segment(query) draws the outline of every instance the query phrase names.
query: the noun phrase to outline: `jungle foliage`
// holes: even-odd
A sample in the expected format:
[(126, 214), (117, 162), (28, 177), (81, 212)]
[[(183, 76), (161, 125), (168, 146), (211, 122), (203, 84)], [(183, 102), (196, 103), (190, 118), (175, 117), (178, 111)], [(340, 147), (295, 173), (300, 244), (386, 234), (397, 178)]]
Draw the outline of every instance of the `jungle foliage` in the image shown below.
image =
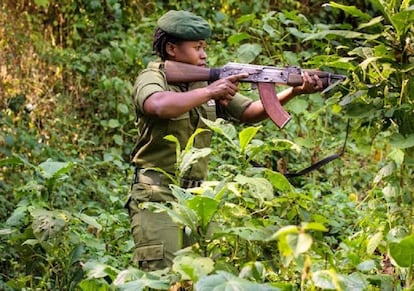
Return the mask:
[[(192, 280), (195, 290), (406, 290), (414, 287), (413, 173), (414, 153), (414, 4), (412, 0), (382, 0), (337, 2), (284, 0), (280, 1), (246, 1), (224, 0), (203, 1), (75, 0), (4, 0), (0, 5), (0, 156), (0, 290), (168, 290), (172, 282)], [(214, 35), (209, 44), (209, 64), (216, 67), (230, 61), (279, 66), (291, 65), (325, 70), (347, 75), (347, 80), (324, 93), (298, 97), (285, 106), (293, 118), (284, 130), (278, 130), (272, 122), (241, 126), (218, 121), (208, 123), (215, 136), (209, 149), (195, 149), (190, 140), (186, 148), (178, 148), (177, 174), (181, 173), (197, 158), (211, 152), (210, 179), (200, 188), (189, 191), (172, 184), (177, 201), (168, 205), (145, 203), (143, 207), (169, 213), (173, 219), (193, 233), (197, 244), (178, 253), (172, 270), (144, 273), (130, 262), (134, 245), (124, 204), (132, 176), (128, 156), (136, 137), (131, 91), (135, 77), (153, 57), (151, 44), (157, 18), (170, 9), (189, 9), (211, 21)], [(299, 170), (320, 159), (341, 149), (345, 140), (348, 121), (350, 125), (345, 155), (310, 174), (288, 180), (282, 173)], [(257, 98), (257, 92), (242, 87), (246, 95)], [(174, 136), (165, 141), (174, 143)]]

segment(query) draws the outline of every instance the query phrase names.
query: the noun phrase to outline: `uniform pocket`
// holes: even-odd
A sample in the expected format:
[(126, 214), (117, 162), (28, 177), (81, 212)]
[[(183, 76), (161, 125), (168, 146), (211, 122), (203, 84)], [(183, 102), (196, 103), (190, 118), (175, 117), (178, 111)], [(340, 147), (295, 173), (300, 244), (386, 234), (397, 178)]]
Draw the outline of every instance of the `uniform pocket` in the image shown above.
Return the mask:
[(202, 107), (205, 113), (205, 117), (209, 120), (214, 121), (216, 120), (216, 108), (215, 101), (213, 100), (209, 100), (211, 101), (211, 105), (209, 101), (207, 104), (203, 104)]
[(164, 258), (164, 245), (161, 243), (155, 243), (157, 244), (152, 244), (137, 246), (134, 252), (133, 260), (134, 262), (149, 261), (163, 260)]
[(140, 202), (151, 201), (154, 191), (152, 185), (143, 183), (135, 183), (137, 184), (133, 184), (129, 193), (130, 200), (131, 199)]

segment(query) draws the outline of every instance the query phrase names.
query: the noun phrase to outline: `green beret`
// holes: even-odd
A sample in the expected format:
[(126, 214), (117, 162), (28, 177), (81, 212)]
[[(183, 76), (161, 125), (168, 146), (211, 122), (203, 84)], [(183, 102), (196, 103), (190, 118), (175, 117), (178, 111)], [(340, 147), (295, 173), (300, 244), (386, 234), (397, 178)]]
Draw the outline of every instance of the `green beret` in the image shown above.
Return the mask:
[(185, 40), (197, 40), (206, 39), (210, 37), (211, 33), (211, 29), (209, 23), (205, 19), (190, 12), (186, 11), (182, 11), (170, 10), (160, 18), (157, 23), (158, 27), (169, 34), (175, 37)]

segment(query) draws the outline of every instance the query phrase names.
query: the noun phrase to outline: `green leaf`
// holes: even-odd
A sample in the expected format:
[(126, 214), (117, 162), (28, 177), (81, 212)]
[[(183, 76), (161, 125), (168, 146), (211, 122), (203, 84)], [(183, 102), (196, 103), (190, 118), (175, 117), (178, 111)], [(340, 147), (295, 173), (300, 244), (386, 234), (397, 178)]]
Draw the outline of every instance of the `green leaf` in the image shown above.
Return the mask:
[(336, 280), (334, 272), (329, 271), (325, 270), (320, 270), (322, 271), (316, 271), (312, 273), (312, 279), (316, 287), (318, 287), (322, 289), (326, 289), (339, 290), (336, 288), (339, 284), (335, 283)]
[(170, 202), (172, 208), (168, 205), (155, 202), (142, 202), (142, 207), (151, 211), (158, 212), (156, 211), (162, 212), (166, 212), (177, 225), (186, 226), (190, 228), (195, 235), (198, 229), (198, 221), (196, 213), (185, 205), (180, 204), (175, 202)]
[(243, 15), (239, 18), (238, 18), (236, 23), (239, 25), (245, 23), (245, 22), (249, 22), (254, 20), (256, 19), (256, 15), (254, 14), (246, 14), (244, 15)]
[(368, 39), (369, 37), (368, 35), (358, 32), (351, 31), (345, 30), (325, 30), (320, 32), (309, 34), (304, 40), (304, 41), (315, 40), (324, 40), (328, 38), (330, 36), (336, 36), (345, 38), (350, 39)]
[(114, 279), (119, 271), (111, 266), (99, 262), (93, 261), (87, 261), (87, 262), (83, 264), (83, 269), (86, 273), (87, 280), (88, 279), (92, 279), (108, 277)]
[(13, 156), (8, 158), (0, 159), (0, 167), (14, 165), (20, 165), (24, 164), (24, 162), (21, 158), (17, 156)]
[(268, 201), (272, 199), (274, 196), (272, 184), (267, 180), (265, 178), (255, 177), (247, 177), (242, 175), (238, 175), (234, 178), (236, 182), (242, 185), (248, 185), (248, 186), (251, 191), (249, 192), (251, 195), (259, 200), (260, 204), (263, 204), (264, 201)]
[(196, 196), (191, 199), (187, 200), (186, 203), (189, 208), (193, 210), (198, 218), (200, 225), (204, 230), (207, 230), (207, 227), (212, 219), (213, 216), (216, 212), (218, 208), (219, 202), (209, 197), (205, 196)]
[(329, 6), (335, 8), (340, 9), (350, 15), (356, 17), (360, 18), (364, 20), (369, 20), (372, 18), (370, 14), (362, 12), (362, 11), (355, 6), (349, 6), (336, 3), (331, 1), (327, 4), (322, 5), (325, 7)]
[(288, 225), (290, 226), (285, 226), (280, 229), (269, 238), (269, 240), (272, 240), (279, 239), (286, 236), (290, 234), (298, 234), (299, 232), (299, 231), (298, 227), (293, 225)]
[(112, 284), (117, 287), (117, 290), (128, 291), (142, 290), (146, 290), (145, 286), (152, 290), (168, 290), (170, 286), (170, 283), (167, 277), (158, 276), (155, 272), (153, 273), (148, 273), (132, 267), (129, 268), (118, 273), (118, 274)]
[(237, 136), (237, 131), (235, 127), (235, 126), (230, 123), (225, 122), (223, 119), (218, 119), (214, 122), (204, 118), (201, 118), (206, 125), (212, 130), (217, 133), (224, 136), (227, 140), (232, 146), (237, 148), (237, 144), (236, 146), (235, 140)]
[(278, 172), (275, 172), (271, 170), (268, 169), (265, 171), (266, 177), (276, 189), (283, 191), (294, 191), (294, 189), (292, 185), (290, 183), (285, 176)]
[(0, 229), (0, 236), (12, 234), (13, 233), (17, 231), (9, 228), (4, 228), (6, 229)]
[(35, 2), (34, 0), (35, 4), (44, 8), (46, 8), (49, 4), (49, 0), (35, 0)]
[(307, 252), (310, 248), (313, 242), (312, 238), (309, 234), (305, 233), (299, 233), (297, 237), (295, 239), (295, 236), (291, 236), (292, 240), (290, 240), (290, 244), (292, 248), (294, 251), (293, 253), (295, 257), (297, 257), (301, 254)]
[(305, 222), (307, 223), (302, 223), (302, 229), (305, 230), (309, 230), (320, 231), (325, 232), (329, 230), (322, 224), (317, 222)]
[(414, 235), (410, 235), (401, 240), (399, 243), (390, 243), (389, 247), (391, 256), (400, 267), (411, 267), (414, 263)]
[(80, 261), (82, 256), (85, 251), (85, 245), (81, 243), (81, 244), (76, 245), (72, 250), (70, 254), (70, 256), (69, 265), (71, 266), (76, 263)]
[(240, 33), (238, 33), (231, 35), (228, 39), (228, 43), (231, 45), (239, 44), (242, 41), (250, 38), (250, 35), (248, 33), (244, 32)]
[(180, 177), (184, 177), (186, 173), (190, 168), (190, 167), (202, 158), (204, 158), (211, 154), (212, 149), (210, 148), (203, 148), (201, 149), (193, 148), (185, 152), (180, 161), (179, 168), (179, 175)]
[(262, 51), (262, 47), (260, 44), (254, 43), (256, 44), (245, 44), (241, 45), (238, 49), (238, 60), (242, 63), (249, 63), (253, 62), (261, 53)]
[(127, 105), (123, 103), (119, 103), (117, 106), (118, 111), (121, 113), (126, 115), (129, 114), (129, 109)]
[(404, 149), (409, 148), (414, 146), (414, 134), (411, 134), (406, 137), (398, 133), (394, 133), (390, 138), (390, 142), (393, 147), (400, 149)]
[[(165, 140), (173, 142), (176, 144), (176, 156), (177, 158), (180, 157), (181, 153), (181, 146), (179, 141), (175, 136), (171, 135), (168, 135), (164, 137)], [(179, 162), (181, 161), (176, 161)]]
[(300, 114), (306, 111), (309, 105), (307, 100), (302, 99), (298, 98), (295, 98), (290, 102), (288, 107), (290, 112), (292, 112), (296, 114)]
[(376, 269), (376, 264), (374, 260), (367, 260), (357, 265), (356, 268), (360, 271), (364, 272), (368, 272)]
[(258, 131), (261, 127), (259, 126), (257, 127), (248, 127), (239, 132), (239, 137), (240, 151), (243, 155), (246, 151), (247, 147), (253, 138), (254, 138)]
[(377, 232), (368, 239), (367, 248), (367, 253), (368, 255), (372, 255), (382, 241), (383, 239), (383, 233), (381, 232)]
[(116, 135), (112, 135), (114, 136), (112, 137), (115, 143), (118, 145), (122, 146), (124, 144), (122, 136), (120, 135), (114, 134)]
[(51, 160), (47, 160), (39, 165), (39, 168), (44, 178), (48, 179), (61, 177), (63, 175), (69, 172), (71, 169), (73, 165), (71, 162), (56, 162)]
[(108, 122), (108, 127), (111, 128), (116, 128), (120, 127), (120, 124), (118, 119), (110, 119)]
[(193, 255), (191, 256), (188, 255), (179, 256), (174, 258), (173, 265), (173, 271), (180, 273), (182, 280), (190, 280), (196, 282), (201, 277), (210, 273), (214, 270), (214, 261), (210, 258)]
[(191, 148), (193, 148), (195, 137), (196, 139), (196, 136), (203, 132), (207, 131), (207, 129), (199, 128), (197, 128), (195, 132), (191, 135), (187, 142), (186, 146), (184, 150), (184, 152), (188, 152)]
[(247, 227), (234, 227), (223, 230), (223, 233), (227, 233), (236, 235), (246, 240), (251, 241), (267, 241), (270, 236), (274, 233), (274, 227), (249, 227), (245, 226)]
[(363, 118), (371, 116), (375, 110), (373, 106), (374, 105), (369, 104), (355, 103), (350, 103), (352, 104), (348, 104), (345, 108), (346, 115), (350, 117), (357, 118)]
[(411, 29), (414, 21), (414, 6), (412, 6), (407, 9), (399, 12), (391, 16), (391, 21), (393, 24), (397, 32), (398, 36), (404, 36), (407, 31)]
[(370, 21), (366, 22), (368, 23), (363, 23), (359, 24), (358, 28), (356, 29), (361, 30), (365, 28), (373, 26), (382, 22), (385, 19), (381, 16), (380, 16), (372, 18)]
[(393, 173), (394, 169), (394, 165), (391, 163), (389, 163), (387, 164), (381, 168), (377, 175), (376, 175), (374, 179), (374, 183), (378, 183), (384, 178), (389, 176)]
[(195, 290), (212, 291), (240, 291), (244, 290), (267, 291), (280, 291), (280, 289), (269, 285), (264, 284), (254, 283), (242, 278), (240, 278), (230, 273), (223, 271), (217, 271), (217, 273), (213, 275), (205, 276), (201, 277), (199, 281), (195, 284)]
[(75, 215), (84, 222), (100, 231), (102, 230), (102, 225), (99, 224), (94, 217), (87, 215), (83, 213), (81, 214)]
[(32, 226), (35, 237), (40, 241), (44, 241), (57, 236), (66, 224), (66, 220), (68, 217), (66, 213), (57, 211), (50, 211), (40, 208), (35, 208), (30, 211), (33, 218)]

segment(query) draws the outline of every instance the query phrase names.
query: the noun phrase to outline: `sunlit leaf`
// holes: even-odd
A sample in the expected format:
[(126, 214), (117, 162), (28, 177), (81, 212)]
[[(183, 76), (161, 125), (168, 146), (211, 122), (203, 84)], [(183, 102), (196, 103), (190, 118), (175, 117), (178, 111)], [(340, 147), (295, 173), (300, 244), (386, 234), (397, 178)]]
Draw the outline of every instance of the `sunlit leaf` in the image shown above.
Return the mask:
[(210, 273), (214, 270), (214, 262), (211, 258), (205, 257), (201, 257), (193, 255), (192, 256), (188, 255), (182, 255), (184, 256), (179, 256), (174, 259), (173, 266), (173, 270), (181, 274), (183, 280), (191, 280), (195, 282), (201, 277)]
[(102, 225), (97, 222), (95, 217), (90, 216), (84, 213), (80, 213), (82, 214), (77, 215), (82, 221), (95, 228), (100, 231), (101, 229), (102, 231)]
[(261, 205), (264, 201), (266, 201), (271, 200), (274, 196), (273, 189), (272, 185), (267, 179), (258, 177), (247, 177), (242, 175), (238, 175), (235, 177), (235, 181), (242, 185), (247, 185), (251, 191), (249, 193), (254, 197), (258, 199)]
[(47, 179), (56, 178), (61, 176), (69, 172), (72, 168), (73, 164), (70, 162), (58, 162), (50, 160), (47, 160), (39, 165), (39, 169), (40, 169), (43, 176)]
[(32, 224), (33, 232), (37, 239), (43, 241), (57, 236), (61, 231), (66, 224), (66, 220), (61, 216), (59, 211), (49, 211), (44, 209), (38, 208), (33, 208), (30, 212), (33, 217), (33, 222)]
[(414, 133), (409, 135), (406, 137), (403, 136), (403, 135), (396, 133), (392, 135), (390, 139), (391, 145), (396, 148), (403, 149), (414, 147)]
[(195, 212), (199, 220), (200, 224), (202, 228), (206, 229), (208, 225), (212, 219), (213, 216), (216, 212), (218, 208), (219, 202), (209, 197), (203, 196), (196, 196), (186, 201), (187, 206)]
[(292, 185), (290, 183), (285, 176), (278, 172), (275, 172), (270, 170), (266, 170), (266, 177), (272, 184), (275, 188), (281, 191), (294, 191), (294, 189)]
[(391, 256), (396, 262), (400, 267), (409, 267), (413, 265), (414, 263), (414, 235), (410, 235), (401, 240), (400, 242), (396, 243), (390, 243), (389, 247)]
[(331, 7), (343, 10), (343, 11), (352, 16), (360, 18), (364, 20), (368, 20), (372, 18), (370, 14), (362, 12), (362, 11), (355, 6), (351, 6), (343, 5), (332, 1), (328, 3), (323, 5), (324, 7), (328, 6), (332, 6)]
[(241, 45), (238, 49), (238, 61), (242, 63), (250, 63), (254, 61), (261, 53), (262, 51), (262, 46), (259, 44), (256, 43), (252, 44), (245, 44)]
[(237, 291), (244, 290), (267, 291), (280, 291), (280, 289), (269, 285), (251, 282), (245, 279), (238, 277), (227, 272), (221, 271), (217, 271), (217, 274), (201, 277), (195, 286), (195, 290), (212, 291)]
[(234, 227), (223, 230), (224, 233), (227, 233), (236, 235), (246, 240), (251, 241), (266, 241), (274, 232), (274, 227), (249, 227), (245, 226), (247, 227)]
[(377, 232), (368, 239), (367, 248), (367, 254), (372, 255), (382, 241), (383, 239), (383, 233), (381, 232)]
[(249, 39), (250, 37), (250, 35), (245, 32), (241, 32), (243, 33), (238, 33), (231, 35), (228, 39), (228, 43), (231, 45), (237, 44), (244, 40)]
[(247, 148), (247, 147), (251, 141), (255, 136), (261, 127), (259, 126), (257, 127), (249, 127), (245, 128), (239, 132), (240, 152), (244, 154)]

